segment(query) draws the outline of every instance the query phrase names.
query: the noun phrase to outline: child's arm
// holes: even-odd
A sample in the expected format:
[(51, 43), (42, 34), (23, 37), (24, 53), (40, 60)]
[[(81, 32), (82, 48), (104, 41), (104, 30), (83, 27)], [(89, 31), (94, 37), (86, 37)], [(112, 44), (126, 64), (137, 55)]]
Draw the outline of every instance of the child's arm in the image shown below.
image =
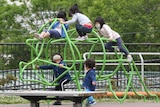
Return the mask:
[(76, 22), (77, 20), (77, 16), (75, 15), (73, 15), (72, 19), (67, 21), (62, 21), (62, 19), (60, 19), (60, 23), (65, 24), (71, 24)]
[(102, 33), (101, 35), (100, 30), (97, 30), (99, 35), (102, 36)]
[(64, 22), (64, 19), (60, 18), (57, 20), (59, 20), (61, 24), (67, 24), (65, 20)]
[(52, 24), (52, 20), (51, 17), (48, 21), (50, 25)]
[(92, 85), (96, 85), (96, 77), (94, 72), (93, 71), (90, 75), (90, 76), (92, 80)]
[(64, 66), (66, 66), (66, 63), (62, 61), (58, 66), (61, 68)]
[(94, 81), (93, 80), (92, 85), (96, 85), (96, 81)]
[(46, 65), (40, 66), (36, 65), (36, 69), (45, 69), (43, 70), (48, 69), (53, 69), (54, 66), (52, 65)]
[(47, 21), (52, 22), (52, 19), (51, 18)]
[(61, 69), (64, 65), (65, 64), (59, 64), (59, 66)]
[(96, 28), (95, 30), (98, 35), (101, 36), (103, 35), (101, 34), (99, 29)]

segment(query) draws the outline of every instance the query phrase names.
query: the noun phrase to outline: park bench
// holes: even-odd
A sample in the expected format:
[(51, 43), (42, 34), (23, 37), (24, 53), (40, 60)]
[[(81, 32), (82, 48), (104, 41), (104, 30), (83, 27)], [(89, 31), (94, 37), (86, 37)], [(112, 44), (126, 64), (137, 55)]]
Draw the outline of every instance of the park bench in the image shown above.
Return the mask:
[(14, 91), (5, 91), (0, 93), (1, 94), (7, 95), (11, 96), (11, 95), (15, 96), (19, 96), (30, 101), (30, 107), (40, 107), (39, 102), (41, 100), (45, 100), (50, 99), (54, 100), (53, 96), (58, 96), (63, 100), (69, 100), (74, 102), (73, 105), (73, 107), (82, 107), (82, 103), (87, 97), (91, 96), (95, 96), (101, 94), (102, 94), (102, 95), (106, 93), (107, 92), (97, 91), (90, 92), (82, 91), (50, 91), (34, 90), (25, 90), (27, 91), (21, 90), (18, 90)]

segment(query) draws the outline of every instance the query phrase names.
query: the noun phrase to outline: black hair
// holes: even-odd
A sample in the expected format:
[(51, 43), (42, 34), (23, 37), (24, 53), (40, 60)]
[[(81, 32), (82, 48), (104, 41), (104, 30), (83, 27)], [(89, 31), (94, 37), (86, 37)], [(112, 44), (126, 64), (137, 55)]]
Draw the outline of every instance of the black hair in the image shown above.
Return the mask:
[(94, 68), (95, 66), (95, 60), (91, 59), (87, 59), (85, 62), (86, 67), (90, 68)]
[(72, 14), (78, 13), (82, 13), (79, 11), (78, 4), (75, 4), (70, 8), (69, 13), (69, 17), (72, 17)]
[(103, 18), (99, 16), (95, 19), (94, 26), (96, 22), (99, 22), (100, 23), (100, 27), (101, 29), (104, 23), (105, 25), (105, 22)]
[(63, 18), (66, 22), (67, 20), (66, 13), (63, 11), (59, 11), (57, 15), (57, 18)]

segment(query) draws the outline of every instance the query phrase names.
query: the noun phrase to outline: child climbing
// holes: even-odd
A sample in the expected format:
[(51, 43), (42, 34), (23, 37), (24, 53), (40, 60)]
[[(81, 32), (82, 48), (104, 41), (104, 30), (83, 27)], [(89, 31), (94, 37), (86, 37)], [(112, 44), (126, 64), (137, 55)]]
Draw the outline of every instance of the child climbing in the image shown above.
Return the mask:
[[(55, 53), (52, 58), (52, 61), (57, 64), (58, 64), (58, 66), (52, 65), (48, 65), (36, 66), (37, 69), (45, 69), (43, 70), (47, 69), (51, 69), (55, 72), (54, 73), (55, 78), (57, 78), (66, 71), (66, 69), (62, 67), (67, 65), (66, 64), (62, 59), (62, 56), (59, 54)], [(64, 86), (66, 84), (70, 82), (71, 80), (71, 76), (68, 71), (65, 75), (64, 73), (64, 77), (63, 75), (57, 82), (58, 84), (55, 88), (55, 90), (60, 91), (65, 91)], [(56, 102), (53, 103), (53, 105), (61, 105), (61, 101), (58, 96), (56, 98)]]
[[(130, 62), (131, 62), (133, 58), (132, 57), (129, 53), (122, 45), (122, 41), (121, 37), (117, 32), (113, 30), (106, 24), (105, 23), (104, 19), (103, 18), (99, 16), (99, 17), (96, 18), (94, 24), (96, 28), (97, 28), (100, 34), (107, 38), (109, 38), (109, 43), (108, 41), (105, 45), (105, 48), (111, 51), (114, 51), (114, 48), (112, 46), (116, 44), (118, 47), (117, 51), (118, 50), (122, 52), (124, 52), (125, 56), (127, 57), (127, 61)], [(113, 42), (113, 40), (116, 40), (116, 42)]]
[[(64, 29), (63, 29), (61, 24), (59, 20), (56, 22), (55, 21), (55, 25), (54, 23), (51, 29), (47, 31), (48, 30), (43, 30), (45, 31), (41, 32), (41, 34), (35, 33), (35, 37), (38, 39), (48, 38), (49, 37), (58, 39), (61, 38), (65, 38), (66, 36)], [(57, 16), (57, 18), (61, 18), (61, 21), (67, 21), (66, 14), (64, 11), (60, 11)], [(66, 24), (64, 24), (64, 25), (67, 31), (68, 28), (68, 25)], [(52, 23), (52, 19), (49, 19), (50, 25)]]
[(66, 24), (71, 24), (77, 22), (78, 22), (76, 25), (76, 29), (79, 35), (78, 38), (75, 39), (78, 40), (82, 41), (88, 39), (87, 33), (90, 33), (92, 30), (92, 23), (90, 19), (85, 15), (80, 12), (77, 4), (75, 4), (70, 8), (69, 12), (69, 16), (73, 18), (72, 19), (64, 22), (65, 21), (61, 21), (61, 23)]

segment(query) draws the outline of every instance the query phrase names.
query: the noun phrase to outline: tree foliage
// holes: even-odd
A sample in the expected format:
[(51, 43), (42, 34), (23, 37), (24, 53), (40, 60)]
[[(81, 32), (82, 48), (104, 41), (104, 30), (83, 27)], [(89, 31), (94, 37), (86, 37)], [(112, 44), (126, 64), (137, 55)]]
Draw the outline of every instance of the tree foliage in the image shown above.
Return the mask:
[[(13, 42), (24, 42), (28, 38), (33, 38), (33, 33), (37, 31), (43, 24), (47, 22), (49, 18), (56, 17), (57, 12), (60, 10), (64, 10), (68, 14), (69, 9), (73, 4), (77, 3), (81, 11), (89, 17), (93, 23), (97, 16), (102, 16), (105, 20), (108, 25), (114, 30), (120, 33), (124, 42), (131, 43), (159, 43), (160, 29), (160, 0), (10, 0), (12, 3), (7, 3), (8, 0), (0, 0), (0, 43)], [(1, 52), (5, 52), (0, 55), (12, 55), (11, 59), (3, 58), (3, 56), (0, 60), (1, 68), (6, 69), (11, 68), (18, 68), (18, 62), (25, 59), (26, 61), (30, 59), (30, 52), (28, 48), (18, 46), (14, 49), (6, 48), (9, 46), (3, 47), (5, 48), (0, 47)], [(138, 45), (136, 48), (132, 49), (132, 51), (139, 50), (141, 51), (145, 49), (139, 49)], [(5, 64), (9, 60), (9, 65)], [(70, 26), (74, 28), (74, 25)], [(157, 48), (153, 50), (158, 50)], [(149, 46), (148, 48), (151, 50)]]
[[(158, 42), (157, 38), (159, 37), (160, 30), (160, 23), (158, 20), (160, 16), (160, 14), (158, 14), (160, 11), (160, 1), (158, 0), (99, 0), (95, 0), (91, 2), (87, 2), (83, 1), (82, 4), (87, 3), (84, 5), (80, 5), (83, 9), (94, 22), (95, 17), (100, 16), (102, 16), (106, 21), (112, 28), (113, 29), (121, 34), (124, 41), (133, 43), (134, 42)], [(87, 9), (86, 7), (88, 6), (89, 8)]]
[(160, 22), (159, 20), (160, 16), (159, 11), (160, 13), (160, 1), (158, 0), (12, 0), (12, 2), (18, 2), (22, 3), (21, 5), (13, 4), (11, 5), (6, 2), (6, 0), (1, 0), (0, 3), (1, 7), (0, 8), (0, 41), (3, 42), (24, 42), (26, 38), (30, 38), (33, 32), (36, 32), (40, 27), (42, 25), (47, 22), (48, 18), (56, 16), (56, 12), (60, 10), (64, 10), (67, 14), (70, 7), (70, 6), (76, 3), (78, 4), (81, 11), (89, 17), (92, 21), (94, 23), (95, 18), (98, 16), (102, 16), (112, 29), (120, 33), (124, 41), (127, 42), (131, 43), (136, 42), (153, 42), (155, 43), (160, 41), (156, 38), (158, 38), (160, 33)]
[(0, 39), (2, 42), (11, 41), (15, 40), (20, 37), (22, 38), (22, 34), (21, 31), (25, 29), (23, 28), (22, 28), (20, 23), (16, 22), (15, 17), (19, 16), (17, 15), (22, 15), (25, 10), (25, 6), (17, 6), (16, 4), (12, 4), (12, 5), (7, 4), (7, 2), (3, 0), (1, 0), (0, 7), (0, 24), (1, 22), (0, 27)]

